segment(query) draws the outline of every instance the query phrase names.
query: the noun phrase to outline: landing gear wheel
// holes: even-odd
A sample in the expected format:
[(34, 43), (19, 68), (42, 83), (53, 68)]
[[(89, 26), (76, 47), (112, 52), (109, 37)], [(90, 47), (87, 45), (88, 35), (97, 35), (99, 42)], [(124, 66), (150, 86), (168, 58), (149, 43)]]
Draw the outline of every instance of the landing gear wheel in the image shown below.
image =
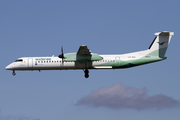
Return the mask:
[(88, 78), (90, 76), (87, 74), (85, 74), (85, 78)]
[(12, 75), (15, 76), (16, 74), (14, 70), (13, 71)]
[(84, 75), (86, 79), (87, 78), (89, 77), (89, 73), (88, 69), (85, 69), (84, 73), (86, 74)]

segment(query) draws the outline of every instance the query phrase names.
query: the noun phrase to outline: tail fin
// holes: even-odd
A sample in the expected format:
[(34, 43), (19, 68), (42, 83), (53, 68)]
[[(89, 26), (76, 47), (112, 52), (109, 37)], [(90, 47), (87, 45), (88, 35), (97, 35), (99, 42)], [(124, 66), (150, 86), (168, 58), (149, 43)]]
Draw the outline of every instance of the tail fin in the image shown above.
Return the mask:
[(164, 58), (164, 56), (166, 52), (168, 46), (170, 42), (172, 35), (174, 35), (174, 32), (170, 32), (165, 31), (161, 32), (155, 33), (155, 37), (156, 36), (154, 40), (150, 46), (149, 48), (150, 52), (150, 55), (153, 56), (159, 56), (160, 58)]

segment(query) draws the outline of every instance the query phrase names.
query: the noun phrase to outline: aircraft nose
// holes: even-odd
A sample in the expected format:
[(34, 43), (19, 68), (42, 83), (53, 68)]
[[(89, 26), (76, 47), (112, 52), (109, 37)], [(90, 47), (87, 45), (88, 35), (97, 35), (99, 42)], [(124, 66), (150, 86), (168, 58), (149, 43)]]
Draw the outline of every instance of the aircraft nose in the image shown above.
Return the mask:
[(4, 68), (7, 70), (12, 70), (13, 69), (13, 65), (11, 64), (10, 64)]

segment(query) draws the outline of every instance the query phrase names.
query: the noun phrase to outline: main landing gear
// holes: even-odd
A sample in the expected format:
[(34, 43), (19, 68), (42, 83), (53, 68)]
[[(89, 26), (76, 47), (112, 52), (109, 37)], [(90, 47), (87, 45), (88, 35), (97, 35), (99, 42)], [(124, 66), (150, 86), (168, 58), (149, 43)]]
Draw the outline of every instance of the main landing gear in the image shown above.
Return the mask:
[(85, 78), (87, 78), (89, 77), (89, 70), (87, 69), (84, 70), (85, 76), (84, 74)]
[(16, 74), (14, 69), (12, 75), (15, 76)]

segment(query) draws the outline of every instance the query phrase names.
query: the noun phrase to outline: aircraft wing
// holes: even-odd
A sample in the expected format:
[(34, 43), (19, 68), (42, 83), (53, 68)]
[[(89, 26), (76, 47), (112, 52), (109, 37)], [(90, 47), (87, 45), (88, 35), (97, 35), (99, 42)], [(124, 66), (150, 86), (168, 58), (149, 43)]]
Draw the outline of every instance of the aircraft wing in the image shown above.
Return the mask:
[(103, 58), (97, 54), (95, 53), (91, 53), (91, 52), (88, 48), (87, 46), (83, 45), (81, 47), (80, 45), (78, 52), (76, 53), (70, 53), (64, 54), (65, 58), (65, 61), (74, 61), (82, 63), (89, 61), (96, 61), (104, 59)]
[(78, 55), (90, 55), (91, 57), (91, 51), (86, 47), (88, 46), (83, 45), (81, 46), (80, 46), (78, 51), (77, 54)]

